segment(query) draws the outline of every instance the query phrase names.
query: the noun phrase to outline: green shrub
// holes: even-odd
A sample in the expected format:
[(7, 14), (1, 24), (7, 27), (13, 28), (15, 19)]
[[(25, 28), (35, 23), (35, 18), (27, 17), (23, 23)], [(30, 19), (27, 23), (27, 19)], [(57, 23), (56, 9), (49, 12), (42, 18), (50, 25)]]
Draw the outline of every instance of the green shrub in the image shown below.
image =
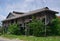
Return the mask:
[(56, 18), (55, 23), (57, 30), (59, 36), (60, 34), (60, 18)]
[(28, 26), (30, 28), (29, 33), (32, 35), (36, 36), (40, 36), (44, 35), (44, 26), (45, 26), (43, 22), (40, 20), (36, 20), (33, 16), (32, 18), (32, 22), (29, 23)]
[(3, 27), (0, 26), (0, 35), (3, 34)]
[[(28, 25), (30, 28), (30, 32), (29, 33), (35, 36), (42, 36), (46, 35), (48, 36), (51, 35), (49, 36), (54, 35), (60, 35), (60, 19), (58, 18), (53, 19), (49, 25), (45, 26), (43, 22), (41, 20), (37, 20), (33, 18), (33, 21), (28, 24)], [(45, 32), (45, 28), (46, 26), (46, 30)]]
[(7, 34), (8, 33), (9, 34), (13, 34), (17, 35), (21, 34), (20, 31), (20, 29), (18, 25), (16, 24), (11, 24), (13, 25), (9, 25), (8, 30)]
[(60, 19), (58, 18), (54, 18), (56, 19), (53, 19), (50, 26), (51, 34), (54, 35), (60, 35)]

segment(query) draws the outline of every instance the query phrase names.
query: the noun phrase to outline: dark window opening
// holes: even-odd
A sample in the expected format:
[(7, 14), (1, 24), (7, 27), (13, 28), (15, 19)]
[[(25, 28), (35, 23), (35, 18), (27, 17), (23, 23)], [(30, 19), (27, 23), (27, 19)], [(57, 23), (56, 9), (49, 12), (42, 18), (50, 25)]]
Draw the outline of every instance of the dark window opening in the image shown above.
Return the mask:
[(43, 18), (42, 21), (45, 25), (45, 18)]
[(15, 22), (17, 23), (17, 18)]
[(14, 20), (11, 20), (11, 24), (14, 23)]
[(30, 19), (32, 19), (31, 15), (29, 18)]
[(20, 24), (20, 27), (22, 27), (22, 24)]
[(31, 22), (32, 22), (32, 20), (28, 21)]

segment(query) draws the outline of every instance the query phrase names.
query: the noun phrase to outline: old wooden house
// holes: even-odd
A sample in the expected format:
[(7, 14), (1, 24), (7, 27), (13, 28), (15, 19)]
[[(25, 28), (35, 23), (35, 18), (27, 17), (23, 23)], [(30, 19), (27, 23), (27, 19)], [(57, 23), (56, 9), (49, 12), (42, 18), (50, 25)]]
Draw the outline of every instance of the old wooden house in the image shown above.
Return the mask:
[(21, 26), (22, 29), (26, 27), (26, 23), (30, 22), (31, 20), (32, 22), (32, 16), (35, 16), (37, 20), (42, 19), (40, 20), (44, 20), (46, 26), (47, 25), (48, 25), (51, 20), (56, 16), (54, 15), (59, 13), (58, 12), (51, 10), (47, 7), (40, 9), (38, 9), (33, 11), (25, 12), (27, 13), (22, 12), (18, 12), (14, 11), (9, 13), (5, 20), (2, 21), (3, 28), (4, 26), (5, 28), (9, 26), (11, 24), (17, 23), (17, 24)]

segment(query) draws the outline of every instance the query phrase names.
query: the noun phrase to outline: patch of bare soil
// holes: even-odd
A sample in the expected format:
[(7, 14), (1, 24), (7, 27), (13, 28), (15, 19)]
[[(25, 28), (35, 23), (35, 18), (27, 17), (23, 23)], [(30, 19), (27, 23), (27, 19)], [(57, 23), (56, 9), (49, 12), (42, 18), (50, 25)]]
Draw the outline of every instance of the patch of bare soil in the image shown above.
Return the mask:
[(24, 40), (14, 39), (9, 39), (1, 37), (0, 36), (0, 41), (22, 41)]

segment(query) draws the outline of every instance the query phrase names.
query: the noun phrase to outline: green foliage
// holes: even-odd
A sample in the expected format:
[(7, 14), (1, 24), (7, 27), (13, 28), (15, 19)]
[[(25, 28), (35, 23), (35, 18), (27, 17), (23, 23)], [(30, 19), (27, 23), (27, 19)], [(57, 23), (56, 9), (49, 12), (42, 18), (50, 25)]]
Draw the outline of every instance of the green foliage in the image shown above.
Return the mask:
[[(41, 20), (37, 20), (33, 17), (32, 19), (34, 20), (27, 25), (31, 28), (30, 30), (30, 34), (33, 34), (35, 36), (44, 36), (45, 33), (46, 33), (47, 36), (50, 35), (60, 35), (60, 19), (58, 18), (53, 19), (49, 25), (45, 26), (44, 24)], [(45, 27), (46, 27), (46, 32), (45, 31)]]
[(9, 25), (8, 30), (8, 34), (13, 34), (17, 35), (21, 34), (20, 31), (20, 29), (18, 25), (16, 24), (11, 24), (13, 25)]
[(60, 19), (58, 18), (56, 18), (51, 21), (51, 25), (49, 25), (50, 29), (50, 33), (53, 35), (60, 35)]
[(55, 23), (54, 27), (56, 27), (56, 29), (59, 35), (60, 35), (60, 19), (58, 18), (57, 17), (54, 21), (54, 25)]
[(59, 36), (60, 34), (60, 19), (58, 17), (57, 28), (59, 29), (57, 29)]
[(60, 41), (60, 36), (52, 36), (44, 37), (40, 37), (30, 36), (18, 35), (4, 35), (2, 36), (10, 39), (16, 39), (17, 38), (23, 41)]
[(0, 35), (3, 34), (3, 29), (0, 25)]
[[(44, 31), (44, 25), (45, 27), (44, 23), (40, 20), (38, 20), (34, 19), (34, 16), (33, 19), (34, 20), (27, 25), (30, 27), (30, 33), (34, 35), (35, 36), (39, 36), (43, 35)], [(32, 31), (31, 32), (31, 30), (32, 30)]]

